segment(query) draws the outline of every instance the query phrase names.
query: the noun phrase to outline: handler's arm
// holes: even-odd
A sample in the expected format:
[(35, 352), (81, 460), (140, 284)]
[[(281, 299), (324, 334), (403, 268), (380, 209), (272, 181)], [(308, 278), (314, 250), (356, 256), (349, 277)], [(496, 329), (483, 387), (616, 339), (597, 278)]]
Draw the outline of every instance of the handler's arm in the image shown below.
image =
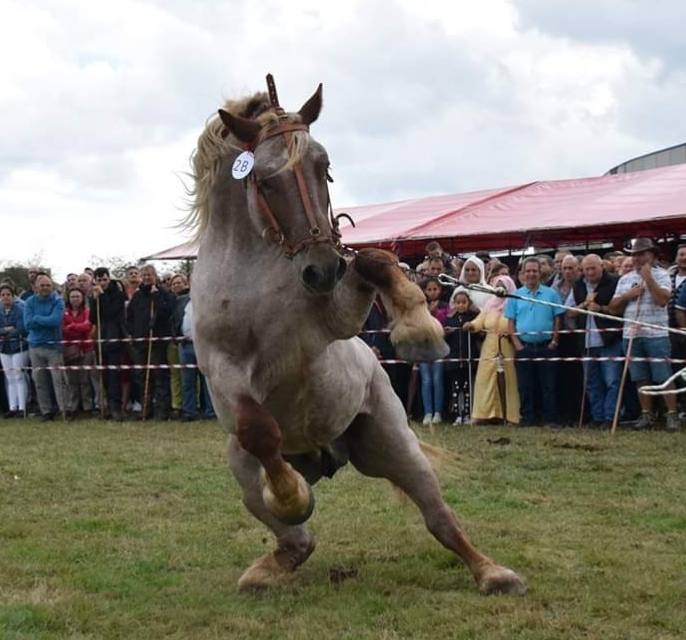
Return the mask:
[(652, 296), (655, 302), (658, 306), (663, 307), (667, 305), (671, 297), (671, 291), (660, 286), (652, 275), (652, 272), (647, 272), (644, 277), (644, 280), (646, 287)]

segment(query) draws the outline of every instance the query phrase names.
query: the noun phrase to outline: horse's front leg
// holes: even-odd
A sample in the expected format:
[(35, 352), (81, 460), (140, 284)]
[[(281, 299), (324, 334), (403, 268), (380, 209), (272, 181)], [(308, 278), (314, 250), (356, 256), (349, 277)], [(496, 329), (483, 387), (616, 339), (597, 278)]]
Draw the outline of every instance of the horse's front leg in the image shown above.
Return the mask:
[(413, 362), (430, 361), (445, 357), (449, 351), (441, 325), (429, 312), (424, 294), (416, 284), (408, 280), (399, 268), (397, 257), (392, 253), (378, 249), (363, 249), (358, 251), (352, 265), (356, 272), (367, 282), (377, 288), (387, 309), (392, 317), (390, 338), (400, 358)]
[(257, 458), (263, 467), (262, 480), (263, 485), (262, 494), (264, 504), (272, 515), (285, 524), (293, 525), (302, 523), (310, 517), (314, 508), (314, 495), (309, 485), (301, 475), (293, 469), (291, 465), (284, 460), (281, 453), (282, 434), (277, 422), (260, 404), (248, 396), (240, 396), (235, 409), (236, 436), (242, 448)]

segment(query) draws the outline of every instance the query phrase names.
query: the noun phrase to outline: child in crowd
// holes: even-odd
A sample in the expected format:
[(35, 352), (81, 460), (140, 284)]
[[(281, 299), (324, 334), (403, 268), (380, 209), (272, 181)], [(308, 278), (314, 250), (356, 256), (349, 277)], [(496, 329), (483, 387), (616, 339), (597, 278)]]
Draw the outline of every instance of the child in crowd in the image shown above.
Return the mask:
[[(423, 424), (428, 425), (442, 422), (442, 415), (444, 400), (444, 363), (440, 361), (419, 363), (421, 386), (421, 391), (424, 414)], [(433, 316), (443, 325), (447, 315), (448, 309), (446, 304), (440, 300), (442, 292), (442, 286), (436, 278), (430, 277), (424, 283), (423, 287), (429, 310)]]
[(450, 347), (449, 360), (459, 360), (455, 362), (446, 362), (446, 368), (450, 415), (454, 418), (454, 425), (466, 424), (470, 423), (471, 389), (471, 382), (473, 378), (480, 348), (480, 340), (476, 337), (463, 330), (465, 324), (475, 319), (479, 312), (472, 302), (467, 290), (459, 286), (453, 293), (450, 299), (448, 312), (444, 325), (446, 341)]

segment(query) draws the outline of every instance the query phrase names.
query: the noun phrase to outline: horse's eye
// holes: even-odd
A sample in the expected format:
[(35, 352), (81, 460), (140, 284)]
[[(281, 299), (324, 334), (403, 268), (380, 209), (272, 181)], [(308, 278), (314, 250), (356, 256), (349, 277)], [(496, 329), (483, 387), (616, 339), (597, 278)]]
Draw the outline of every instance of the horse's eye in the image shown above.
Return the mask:
[(331, 167), (332, 166), (328, 165), (325, 171), (325, 175), (327, 180), (329, 183), (333, 183), (335, 181), (334, 180), (331, 174)]

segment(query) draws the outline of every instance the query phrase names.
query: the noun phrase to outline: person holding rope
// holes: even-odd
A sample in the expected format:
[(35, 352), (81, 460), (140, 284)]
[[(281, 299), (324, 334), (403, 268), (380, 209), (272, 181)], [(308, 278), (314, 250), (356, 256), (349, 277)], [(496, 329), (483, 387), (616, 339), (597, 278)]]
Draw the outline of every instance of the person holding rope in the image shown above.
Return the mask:
[[(626, 252), (632, 256), (634, 269), (620, 278), (614, 295), (609, 306), (611, 313), (627, 318), (663, 326), (664, 330), (656, 328), (625, 323), (623, 334), (625, 349), (629, 370), (639, 392), (641, 415), (635, 426), (637, 430), (652, 428), (655, 422), (652, 396), (640, 393), (640, 388), (651, 383), (661, 384), (673, 374), (668, 360), (671, 354), (671, 345), (667, 328), (669, 323), (668, 306), (671, 296), (671, 283), (668, 273), (656, 265), (657, 248), (650, 238), (640, 237), (632, 240)], [(667, 409), (665, 429), (671, 432), (678, 431), (680, 426), (677, 411), (677, 397), (673, 394), (664, 394), (664, 399)], [(632, 358), (651, 358), (649, 362), (632, 360)], [(667, 389), (675, 388), (672, 383)]]
[[(561, 322), (560, 317), (565, 313), (564, 309), (517, 298), (509, 298), (505, 306), (504, 317), (508, 319), (508, 330), (516, 351), (516, 367), (523, 426), (534, 426), (537, 422), (537, 405), (540, 401), (542, 423), (556, 427), (558, 422), (557, 391), (557, 362), (548, 360), (557, 356), (558, 338)], [(560, 296), (551, 288), (541, 284), (541, 264), (537, 258), (531, 256), (523, 261), (521, 271), (524, 286), (516, 290), (516, 295), (561, 305)], [(540, 357), (541, 361), (531, 361)]]
[[(105, 388), (106, 392), (101, 393), (100, 402), (104, 402), (106, 396), (109, 409), (109, 417), (116, 422), (122, 421), (122, 395), (121, 372), (118, 368), (122, 364), (124, 348), (123, 340), (129, 337), (125, 324), (125, 310), (126, 294), (122, 283), (110, 278), (109, 270), (105, 267), (99, 267), (94, 271), (96, 284), (93, 290), (94, 302), (89, 311), (91, 324), (95, 327), (98, 340), (98, 353), (100, 364), (112, 368), (99, 372), (99, 389)], [(101, 412), (104, 412), (104, 407), (101, 403)]]
[(176, 303), (176, 298), (172, 293), (157, 286), (157, 275), (153, 265), (145, 265), (140, 270), (142, 283), (129, 302), (126, 310), (127, 326), (133, 338), (147, 338), (147, 340), (134, 342), (132, 352), (135, 365), (145, 365), (145, 369), (136, 369), (135, 376), (139, 389), (143, 390), (143, 419), (149, 418), (154, 404), (154, 418), (162, 421), (169, 420), (171, 405), (170, 376), (166, 354), (169, 341), (155, 340), (155, 338), (170, 338), (172, 334), (172, 316)]
[[(576, 319), (579, 328), (585, 330), (583, 346), (586, 357), (601, 359), (584, 362), (584, 382), (591, 414), (592, 426), (600, 428), (608, 428), (613, 419), (621, 378), (621, 362), (602, 359), (610, 357), (622, 357), (622, 346), (619, 321), (614, 322), (604, 318), (596, 317), (570, 310), (567, 315)], [(617, 289), (618, 278), (604, 270), (602, 258), (595, 254), (587, 254), (582, 261), (583, 278), (576, 282), (565, 303), (568, 307), (609, 314), (609, 305)]]

